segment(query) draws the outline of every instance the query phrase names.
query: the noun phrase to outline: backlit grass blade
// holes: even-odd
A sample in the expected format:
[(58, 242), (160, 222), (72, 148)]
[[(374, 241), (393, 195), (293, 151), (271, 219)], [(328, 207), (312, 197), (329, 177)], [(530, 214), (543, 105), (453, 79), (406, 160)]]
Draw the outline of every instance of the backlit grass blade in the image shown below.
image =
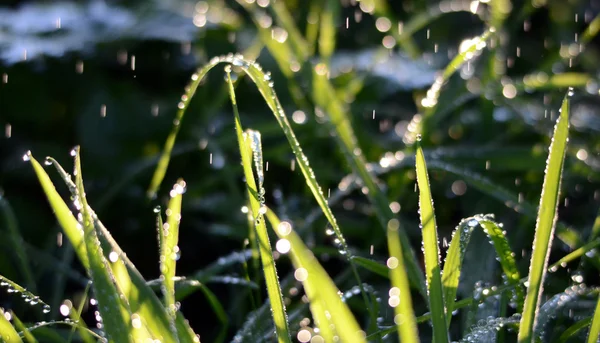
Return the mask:
[(447, 330), (440, 265), (439, 246), (435, 217), (426, 164), (422, 149), (419, 140), (417, 141), (416, 170), (417, 182), (419, 190), (419, 212), (423, 235), (423, 247), (424, 251), (426, 275), (429, 297), (429, 307), (432, 315), (433, 335), (436, 343), (447, 343), (449, 339)]
[(50, 313), (50, 306), (40, 299), (40, 297), (34, 294), (26, 289), (15, 282), (1, 275), (0, 276), (0, 288), (5, 288), (8, 293), (14, 293), (18, 294), (23, 301), (28, 304), (32, 306), (41, 306), (43, 313)]
[(31, 270), (29, 258), (24, 248), (24, 242), (18, 227), (18, 223), (15, 214), (7, 200), (0, 194), (0, 212), (4, 218), (5, 228), (8, 230), (10, 239), (12, 242), (12, 248), (19, 264), (19, 269), (25, 281), (24, 283), (32, 292), (36, 292), (36, 287), (32, 271)]
[[(101, 234), (100, 238), (105, 256), (108, 260), (114, 273), (116, 283), (128, 299), (133, 297), (135, 301), (130, 302), (131, 311), (138, 314), (145, 320), (147, 328), (155, 339), (159, 339), (166, 343), (176, 342), (176, 338), (172, 334), (170, 330), (170, 323), (165, 309), (153, 290), (147, 286), (144, 279), (113, 238), (111, 234), (97, 217), (94, 211), (90, 208), (96, 227)], [(58, 220), (76, 252), (83, 266), (88, 270), (89, 264), (86, 248), (83, 242), (83, 233), (77, 227), (78, 223), (66, 204), (57, 192), (45, 171), (31, 155), (30, 161), (47, 196)], [(199, 341), (194, 334), (188, 335), (189, 330), (179, 312), (176, 324), (179, 335), (179, 341), (183, 343), (191, 343)], [(47, 158), (47, 162), (53, 165), (75, 198), (77, 194), (76, 186), (69, 175), (58, 162), (51, 158)], [(110, 252), (114, 252), (113, 257), (117, 257), (116, 263), (111, 262)]]
[(26, 328), (19, 318), (13, 313), (12, 312), (11, 315), (16, 329), (19, 330), (20, 335), (24, 338), (27, 343), (37, 343), (36, 339), (33, 335), (28, 328)]
[(543, 287), (542, 287), (551, 246), (552, 239), (557, 218), (557, 210), (560, 194), (560, 188), (566, 148), (568, 137), (571, 89), (565, 98), (561, 107), (561, 113), (555, 127), (546, 168), (535, 232), (533, 250), (529, 269), (528, 286), (518, 337), (519, 343), (528, 343), (532, 341), (535, 323)]
[(7, 320), (6, 315), (3, 308), (0, 308), (0, 341), (7, 343), (23, 343), (21, 338), (11, 323)]
[[(264, 219), (264, 190), (263, 186), (264, 174), (262, 170), (262, 150), (260, 146), (260, 133), (253, 131), (242, 132), (243, 130), (237, 107), (236, 99), (230, 74), (230, 69), (229, 65), (226, 69), (232, 106), (234, 114), (236, 131), (247, 187), (251, 210), (255, 221), (254, 225), (259, 244), (259, 250), (269, 297), (278, 340), (279, 343), (291, 342), (286, 313), (278, 277), (271, 247)], [(256, 184), (254, 173), (252, 167), (254, 160), (259, 185)]]
[(85, 323), (81, 317), (81, 315), (88, 299), (89, 290), (91, 286), (89, 282), (84, 291), (84, 294), (80, 301), (79, 305), (77, 309), (71, 309), (69, 312), (69, 316), (72, 321), (80, 324), (76, 327), (72, 327), (69, 337), (67, 341), (69, 343), (72, 341), (72, 338), (76, 330), (78, 331), (80, 339), (85, 343), (94, 343), (93, 337), (88, 333), (88, 329)]
[(338, 336), (340, 342), (349, 343), (359, 343), (366, 342), (365, 336), (348, 307), (340, 298), (338, 289), (329, 276), (319, 263), (314, 255), (288, 223), (282, 223), (271, 210), (267, 210), (266, 215), (273, 229), (281, 239), (287, 240), (290, 245), (290, 255), (295, 268), (294, 277), (302, 283), (307, 296), (310, 302), (310, 306), (313, 317), (320, 330), (319, 335), (321, 335), (325, 342), (334, 342), (334, 336)]
[(493, 221), (491, 216), (487, 215), (478, 215), (461, 220), (454, 231), (450, 245), (446, 255), (442, 277), (442, 281), (444, 289), (444, 297), (446, 309), (446, 315), (447, 325), (449, 328), (452, 315), (453, 307), (460, 278), (462, 265), (464, 258), (472, 233), (477, 227), (481, 227), (484, 232), (489, 238), (494, 247), (507, 282), (515, 287), (514, 301), (518, 312), (522, 311), (523, 301), (524, 295), (523, 290), (520, 286), (520, 276), (516, 264), (513, 253), (503, 232), (499, 224)]
[(170, 200), (166, 211), (167, 221), (159, 229), (160, 241), (160, 269), (163, 280), (163, 285), (162, 290), (167, 311), (171, 319), (173, 327), (177, 310), (175, 300), (175, 283), (174, 279), (176, 272), (176, 264), (179, 254), (178, 240), (179, 234), (179, 226), (181, 218), (182, 195), (185, 190), (185, 181), (179, 180), (174, 186), (170, 193)]
[(310, 47), (300, 32), (295, 24), (291, 14), (285, 5), (283, 1), (274, 1), (269, 3), (275, 15), (274, 16), (279, 25), (288, 33), (288, 38), (296, 56), (302, 57), (299, 62), (304, 62), (310, 54)]
[(387, 239), (390, 258), (388, 260), (387, 264), (392, 287), (389, 291), (390, 299), (388, 303), (393, 306), (395, 315), (394, 320), (398, 328), (399, 340), (404, 343), (415, 343), (419, 342), (419, 337), (412, 302), (409, 284), (405, 267), (402, 249), (398, 234), (400, 224), (397, 219), (393, 219), (388, 223), (387, 234)]
[(591, 324), (587, 339), (587, 343), (595, 343), (599, 340), (600, 336), (600, 297), (599, 295), (598, 299)]
[(329, 61), (334, 52), (336, 40), (336, 23), (339, 13), (340, 2), (336, 0), (324, 0), (322, 3), (323, 8), (321, 12), (320, 25), (320, 31), (318, 43), (319, 49), (319, 54), (322, 60), (329, 65)]
[(103, 319), (104, 330), (108, 338), (109, 342), (133, 342), (132, 337), (133, 328), (130, 322), (131, 313), (125, 307), (122, 302), (121, 295), (113, 282), (114, 277), (109, 270), (111, 270), (100, 246), (95, 225), (89, 210), (83, 183), (81, 166), (78, 148), (75, 148), (75, 174), (76, 178), (75, 182), (78, 192), (78, 198), (76, 202), (80, 207), (82, 218), (81, 226), (83, 226), (84, 238), (89, 264), (88, 271), (92, 278), (92, 287), (98, 302), (98, 310)]

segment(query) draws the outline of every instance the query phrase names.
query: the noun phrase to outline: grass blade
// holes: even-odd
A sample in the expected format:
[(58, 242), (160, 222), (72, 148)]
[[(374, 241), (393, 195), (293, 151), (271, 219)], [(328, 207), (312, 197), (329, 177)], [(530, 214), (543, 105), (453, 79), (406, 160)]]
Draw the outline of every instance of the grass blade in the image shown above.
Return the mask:
[(489, 215), (477, 215), (462, 220), (456, 228), (453, 233), (452, 239), (445, 260), (442, 279), (446, 312), (447, 327), (449, 327), (452, 316), (453, 307), (460, 278), (463, 260), (473, 231), (476, 227), (481, 227), (486, 235), (489, 237), (495, 249), (506, 279), (507, 284), (514, 286), (515, 293), (513, 299), (516, 303), (517, 313), (522, 311), (524, 293), (520, 285), (520, 277), (514, 257), (514, 255), (502, 230), (499, 224), (493, 221), (493, 217)]
[(122, 302), (120, 293), (113, 282), (114, 277), (109, 270), (111, 270), (100, 246), (94, 221), (89, 210), (82, 179), (82, 173), (79, 152), (79, 148), (76, 148), (75, 163), (76, 184), (79, 198), (75, 202), (80, 204), (80, 209), (83, 217), (82, 222), (85, 243), (89, 264), (89, 272), (93, 281), (92, 286), (98, 302), (98, 310), (103, 319), (104, 329), (110, 343), (111, 342), (132, 342), (130, 323), (129, 323), (131, 315)]
[[(259, 249), (268, 293), (271, 304), (274, 323), (279, 343), (291, 342), (284, 302), (270, 244), (265, 222), (263, 217), (265, 208), (264, 205), (264, 190), (263, 186), (264, 174), (262, 168), (262, 150), (260, 146), (260, 134), (255, 131), (242, 132), (242, 128), (237, 106), (235, 94), (230, 74), (231, 69), (228, 65), (226, 69), (232, 106), (234, 114), (236, 131), (247, 187), (248, 194), (250, 205), (254, 219), (254, 225), (259, 243)], [(255, 180), (252, 165), (253, 158), (255, 164), (258, 181), (258, 188)]]
[(5, 343), (23, 343), (21, 338), (13, 326), (6, 317), (6, 313), (5, 313), (3, 308), (0, 308), (0, 340)]
[[(577, 334), (583, 329), (589, 326), (590, 326), (591, 322), (592, 322), (592, 318), (590, 317), (591, 318), (586, 318), (577, 322), (565, 330), (564, 331), (559, 337), (556, 341), (556, 343), (565, 343), (576, 337)], [(597, 341), (593, 340), (595, 341), (591, 341), (592, 343), (596, 343)]]
[(40, 297), (32, 293), (25, 288), (21, 286), (15, 282), (1, 275), (0, 276), (0, 287), (6, 288), (8, 293), (18, 293), (24, 302), (32, 306), (37, 305), (42, 306), (42, 313), (49, 313), (51, 309), (50, 306), (40, 299)]
[[(146, 325), (154, 338), (168, 343), (177, 342), (171, 331), (171, 326), (167, 312), (154, 292), (146, 283), (144, 279), (135, 266), (124, 253), (111, 234), (97, 217), (94, 211), (90, 209), (97, 228), (101, 233), (100, 238), (106, 258), (110, 258), (110, 252), (114, 252), (118, 258), (116, 262), (110, 264), (115, 276), (115, 280), (119, 288), (124, 291), (126, 297), (135, 299), (130, 305), (132, 313), (137, 313), (146, 321)], [(89, 265), (85, 246), (82, 242), (83, 234), (74, 226), (64, 226), (74, 222), (77, 226), (77, 221), (57, 192), (48, 176), (40, 165), (31, 156), (31, 161), (35, 168), (36, 164), (39, 168), (35, 169), (47, 195), (54, 200), (51, 204), (64, 231), (74, 248), (83, 266), (87, 269)], [(189, 326), (178, 311), (176, 320), (179, 342), (184, 343), (192, 343), (200, 341), (195, 334), (190, 332)], [(77, 196), (76, 186), (60, 164), (52, 158), (47, 158), (47, 162), (54, 166), (71, 192), (73, 197)], [(61, 217), (57, 216), (60, 211)]]
[(590, 328), (587, 339), (587, 343), (593, 343), (597, 342), (600, 336), (600, 296), (599, 296)]
[[(162, 290), (167, 311), (170, 317), (173, 332), (176, 334), (175, 321), (177, 309), (175, 295), (175, 283), (174, 279), (176, 272), (176, 264), (179, 254), (178, 240), (179, 234), (179, 226), (181, 218), (182, 195), (185, 190), (185, 181), (179, 180), (174, 186), (170, 194), (170, 199), (166, 213), (168, 222), (160, 226), (159, 240), (160, 250), (160, 269), (163, 280), (163, 285)], [(159, 213), (158, 217), (161, 222), (161, 217)]]
[(389, 274), (392, 286), (389, 292), (390, 298), (389, 304), (393, 305), (395, 314), (394, 321), (398, 328), (398, 332), (400, 341), (406, 343), (419, 343), (419, 337), (415, 317), (413, 309), (409, 284), (407, 274), (405, 270), (404, 258), (402, 253), (402, 249), (398, 233), (400, 225), (398, 219), (393, 219), (388, 223), (387, 234), (388, 247), (390, 257), (387, 264), (389, 269)]
[(417, 182), (419, 190), (419, 209), (423, 235), (423, 244), (425, 260), (426, 277), (428, 286), (429, 298), (429, 306), (432, 316), (433, 332), (434, 338), (437, 343), (444, 343), (449, 341), (446, 322), (446, 316), (443, 295), (442, 282), (440, 272), (440, 266), (439, 245), (432, 198), (430, 190), (426, 164), (419, 139), (417, 143), (416, 166)]
[(20, 334), (25, 340), (26, 342), (31, 343), (37, 343), (37, 341), (28, 328), (26, 328), (19, 318), (13, 313), (12, 312), (11, 315), (16, 328), (17, 329), (19, 330)]
[(358, 256), (353, 256), (352, 259), (357, 265), (362, 267), (368, 270), (385, 278), (389, 278), (389, 269), (383, 265), (377, 262), (370, 259)]
[(556, 124), (551, 144), (541, 196), (534, 241), (532, 256), (529, 270), (528, 287), (518, 337), (520, 343), (531, 342), (533, 338), (533, 332), (543, 287), (542, 286), (544, 278), (557, 216), (557, 209), (559, 200), (561, 180), (566, 149), (568, 139), (570, 98), (572, 91), (570, 89), (561, 106), (561, 114)]
[(310, 306), (313, 317), (320, 330), (320, 334), (326, 343), (334, 341), (334, 336), (339, 336), (339, 341), (347, 343), (359, 343), (366, 342), (364, 334), (348, 307), (340, 298), (339, 291), (329, 276), (319, 263), (309, 248), (305, 246), (301, 239), (289, 225), (283, 224), (271, 210), (267, 210), (266, 215), (273, 229), (281, 239), (287, 240), (290, 245), (290, 253), (293, 265), (296, 269), (294, 275), (297, 280), (302, 282), (306, 294), (310, 301)]

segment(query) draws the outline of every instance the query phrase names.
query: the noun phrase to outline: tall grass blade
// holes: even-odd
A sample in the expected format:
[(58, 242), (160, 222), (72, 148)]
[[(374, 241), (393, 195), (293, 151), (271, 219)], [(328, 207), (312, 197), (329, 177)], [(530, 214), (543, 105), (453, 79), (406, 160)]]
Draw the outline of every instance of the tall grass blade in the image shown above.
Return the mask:
[(419, 137), (417, 143), (416, 166), (417, 183), (419, 190), (419, 212), (423, 235), (423, 247), (424, 251), (426, 275), (429, 297), (429, 306), (432, 316), (433, 332), (434, 340), (438, 343), (447, 343), (449, 340), (447, 329), (440, 267), (439, 244), (433, 204), (433, 200), (431, 195), (426, 163), (420, 143)]
[(477, 227), (481, 227), (492, 243), (495, 249), (506, 279), (506, 283), (514, 286), (513, 302), (516, 304), (517, 312), (522, 311), (524, 292), (520, 285), (520, 278), (513, 252), (510, 248), (508, 241), (499, 224), (494, 221), (492, 215), (477, 215), (462, 220), (454, 231), (450, 245), (445, 260), (442, 279), (444, 290), (444, 297), (446, 309), (446, 315), (447, 325), (449, 328), (452, 315), (453, 308), (462, 269), (462, 265), (464, 258), (472, 233)]
[(8, 230), (10, 239), (12, 242), (12, 248), (16, 256), (20, 271), (25, 281), (25, 285), (33, 292), (36, 292), (36, 287), (34, 278), (31, 270), (29, 258), (24, 248), (24, 241), (19, 230), (16, 217), (12, 208), (6, 199), (0, 194), (0, 212), (3, 213), (5, 226)]
[(559, 200), (561, 180), (566, 149), (568, 139), (570, 100), (572, 89), (569, 92), (563, 101), (561, 108), (561, 114), (555, 127), (549, 154), (541, 196), (529, 273), (527, 294), (525, 300), (518, 337), (519, 343), (530, 343), (533, 339), (533, 330), (536, 324), (536, 317), (543, 288), (542, 286), (544, 278), (557, 216), (557, 209)]
[[(110, 260), (110, 253), (114, 252), (118, 258), (116, 262), (111, 264), (117, 285), (128, 299), (132, 298), (136, 300), (130, 302), (131, 311), (138, 314), (145, 320), (146, 326), (154, 338), (166, 343), (176, 342), (176, 337), (171, 333), (169, 318), (164, 307), (152, 289), (146, 285), (146, 282), (135, 266), (128, 258), (103, 224), (97, 217), (94, 211), (90, 208), (96, 227), (101, 234), (97, 236), (101, 241), (105, 257)], [(83, 266), (88, 269), (89, 263), (85, 244), (83, 242), (83, 233), (77, 227), (78, 223), (66, 204), (57, 192), (45, 171), (37, 161), (31, 156), (30, 161), (48, 198), (57, 218)], [(189, 327), (178, 311), (176, 324), (180, 343), (189, 343), (200, 342), (194, 333), (189, 334)], [(45, 163), (53, 165), (69, 189), (74, 199), (78, 196), (76, 186), (69, 175), (58, 162), (51, 158), (47, 158)], [(127, 269), (124, 273), (123, 265)]]
[(162, 290), (167, 311), (170, 317), (173, 332), (176, 334), (175, 321), (177, 309), (175, 295), (175, 286), (176, 262), (179, 257), (178, 236), (179, 238), (179, 226), (181, 218), (182, 194), (184, 193), (186, 184), (183, 180), (179, 180), (174, 186), (170, 193), (170, 199), (166, 213), (168, 221), (161, 226), (159, 235), (160, 249), (160, 269), (163, 280), (163, 285)]
[(388, 303), (393, 306), (395, 315), (394, 320), (398, 328), (398, 332), (400, 341), (406, 343), (418, 343), (419, 339), (408, 279), (405, 269), (404, 258), (402, 252), (402, 248), (398, 234), (400, 224), (397, 219), (393, 219), (388, 223), (387, 234), (388, 249), (390, 257), (387, 264), (389, 269), (389, 276), (391, 281), (392, 287), (389, 291), (390, 299)]
[(295, 278), (302, 283), (310, 304), (311, 311), (316, 324), (320, 329), (319, 333), (326, 342), (338, 341), (348, 343), (359, 343), (366, 342), (364, 333), (360, 328), (356, 320), (347, 306), (339, 296), (339, 291), (329, 276), (319, 263), (314, 255), (288, 223), (281, 222), (271, 210), (267, 210), (266, 215), (273, 229), (281, 239), (289, 241), (292, 263), (296, 269), (294, 273)]
[[(231, 69), (228, 65), (226, 69), (232, 106), (234, 114), (236, 131), (247, 187), (251, 210), (255, 221), (254, 225), (259, 244), (260, 257), (262, 262), (265, 279), (267, 286), (267, 291), (271, 304), (274, 323), (279, 343), (291, 342), (285, 307), (271, 247), (265, 222), (263, 216), (266, 208), (264, 204), (264, 190), (263, 186), (264, 178), (262, 152), (259, 133), (255, 131), (242, 132), (242, 128), (237, 106), (235, 94), (230, 74)], [(252, 160), (254, 160), (258, 182), (258, 188), (256, 182), (252, 167)]]
[[(572, 338), (573, 339), (578, 337), (575, 336), (583, 329), (589, 326), (592, 322), (593, 317), (586, 318), (577, 322), (565, 330), (563, 332), (556, 341), (556, 343), (560, 343), (573, 342)], [(596, 343), (595, 339), (592, 343)]]
[(587, 339), (587, 343), (597, 343), (600, 338), (600, 297), (599, 295), (598, 299), (594, 313), (590, 328)]
[(21, 338), (13, 326), (7, 318), (3, 308), (0, 308), (0, 341), (7, 343), (23, 343)]
[(75, 148), (75, 168), (76, 184), (78, 192), (78, 197), (76, 204), (82, 215), (82, 222), (79, 227), (83, 227), (85, 245), (89, 263), (89, 267), (88, 272), (92, 279), (92, 287), (98, 302), (98, 310), (103, 319), (103, 326), (109, 342), (133, 342), (132, 338), (132, 333), (133, 329), (130, 322), (131, 313), (125, 307), (120, 293), (113, 282), (114, 276), (110, 273), (111, 269), (106, 260), (99, 242), (95, 225), (88, 207), (88, 205), (83, 184), (79, 148)]
[(377, 262), (370, 259), (358, 256), (353, 256), (352, 259), (357, 265), (362, 267), (372, 272), (385, 278), (389, 278), (389, 269), (385, 266)]
[(336, 21), (338, 17), (340, 4), (338, 0), (326, 0), (322, 3), (323, 8), (321, 12), (320, 25), (320, 31), (318, 43), (319, 47), (319, 53), (322, 60), (328, 65), (335, 48), (336, 39)]
[(88, 333), (88, 329), (84, 321), (82, 320), (81, 315), (83, 311), (85, 305), (88, 300), (88, 296), (91, 283), (88, 283), (85, 289), (84, 294), (80, 301), (78, 308), (69, 312), (69, 316), (73, 322), (78, 323), (78, 327), (72, 327), (69, 337), (67, 342), (70, 343), (75, 332), (78, 331), (80, 339), (85, 343), (94, 343), (93, 337)]

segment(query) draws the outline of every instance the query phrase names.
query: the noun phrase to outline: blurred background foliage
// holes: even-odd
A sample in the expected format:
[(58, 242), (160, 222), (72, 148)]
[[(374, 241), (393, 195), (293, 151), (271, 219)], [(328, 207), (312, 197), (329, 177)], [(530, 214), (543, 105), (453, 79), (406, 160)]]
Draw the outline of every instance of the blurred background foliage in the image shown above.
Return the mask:
[[(76, 1), (68, 2), (6, 0), (0, 5), (0, 240), (0, 273), (35, 290), (54, 307), (47, 316), (2, 293), (1, 305), (14, 309), (28, 322), (62, 317), (57, 311), (64, 299), (80, 300), (86, 278), (67, 245), (29, 165), (21, 157), (30, 149), (37, 157), (53, 156), (66, 167), (72, 163), (68, 152), (76, 145), (81, 145), (88, 200), (146, 279), (159, 277), (154, 207), (166, 201), (168, 186), (181, 176), (188, 182), (183, 204), (178, 275), (191, 275), (232, 252), (241, 251), (248, 234), (243, 176), (223, 72), (219, 69), (200, 87), (184, 120), (164, 185), (156, 199), (148, 200), (145, 193), (160, 150), (172, 125), (178, 102), (192, 72), (215, 55), (242, 51), (272, 72), (275, 88), (322, 187), (333, 193), (350, 169), (331, 135), (331, 128), (312, 100), (312, 69), (319, 66), (316, 57), (325, 50), (312, 33), (325, 1), (276, 0), (287, 7), (300, 31), (307, 34), (308, 60), (304, 63), (289, 62), (293, 70), (282, 69), (265, 46), (250, 13), (260, 11), (259, 24), (278, 45), (290, 38), (273, 15), (270, 1), (180, 0)], [(350, 117), (364, 155), (377, 171), (412, 155), (415, 125), (422, 126), (425, 152), (442, 166), (429, 171), (443, 248), (460, 219), (480, 213), (494, 213), (505, 229), (524, 276), (527, 269), (550, 134), (567, 86), (575, 86), (570, 136), (559, 219), (579, 233), (583, 242), (589, 237), (600, 203), (600, 106), (598, 90), (600, 47), (594, 33), (583, 34), (600, 10), (600, 1), (561, 0), (507, 1), (364, 1), (341, 0), (335, 12), (335, 47), (327, 72)], [(294, 168), (292, 151), (254, 85), (240, 75), (236, 93), (244, 125), (262, 132), (266, 174), (267, 203), (296, 226), (344, 291), (354, 286), (344, 274), (347, 266), (336, 251), (322, 218), (306, 223), (317, 208), (298, 169)], [(331, 204), (349, 244), (357, 254), (385, 262), (385, 237), (365, 196), (358, 189)], [(413, 164), (382, 172), (380, 182), (417, 252), (421, 252)], [(232, 337), (254, 309), (250, 294), (265, 299), (264, 286), (237, 284), (226, 278), (217, 278), (207, 284), (223, 304), (230, 321), (226, 337)], [(483, 235), (475, 235), (467, 257), (458, 297), (472, 296), (475, 285), (498, 284), (500, 269)], [(421, 101), (438, 75), (464, 44), (497, 21), (497, 34), (447, 81), (434, 108), (423, 107)], [(219, 333), (219, 321), (201, 291), (188, 296), (180, 307), (205, 342), (213, 342)], [(597, 268), (573, 265), (551, 274), (545, 292), (555, 294), (573, 283), (598, 284)], [(382, 298), (380, 324), (393, 323), (393, 312), (386, 304), (388, 282), (366, 271), (363, 278)], [(473, 184), (472, 173), (482, 175), (494, 184), (490, 193), (482, 192)], [(551, 262), (573, 249), (558, 240), (554, 245)], [(243, 279), (244, 267), (238, 262), (220, 273)], [(24, 275), (17, 246), (24, 248), (33, 275)], [(348, 301), (361, 322), (368, 318), (360, 301)], [(283, 280), (292, 268), (286, 257), (277, 263)], [(408, 38), (400, 33), (421, 18), (426, 19)], [(305, 96), (295, 100), (287, 87), (294, 82)], [(291, 305), (302, 302), (289, 288), (299, 285), (287, 284)], [(426, 312), (426, 303), (414, 300), (416, 315)], [(500, 187), (509, 192), (517, 201), (502, 199)], [(92, 323), (92, 306), (84, 313)], [(461, 172), (456, 173), (442, 163), (449, 163)], [(483, 319), (494, 307), (477, 314)], [(66, 187), (57, 188), (68, 198)]]

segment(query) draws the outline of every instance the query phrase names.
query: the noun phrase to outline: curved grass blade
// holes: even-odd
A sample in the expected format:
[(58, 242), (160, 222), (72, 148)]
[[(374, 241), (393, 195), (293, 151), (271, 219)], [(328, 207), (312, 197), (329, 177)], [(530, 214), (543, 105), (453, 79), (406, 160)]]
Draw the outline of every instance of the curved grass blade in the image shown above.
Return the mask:
[(20, 295), (24, 302), (32, 306), (38, 305), (42, 307), (43, 313), (49, 313), (51, 309), (50, 306), (40, 299), (40, 297), (34, 294), (26, 289), (15, 282), (1, 275), (0, 276), (0, 287), (6, 288), (7, 293), (16, 293)]
[[(111, 264), (119, 290), (124, 290), (126, 297), (136, 299), (130, 303), (131, 311), (144, 319), (148, 329), (154, 337), (164, 342), (173, 343), (178, 338), (181, 343), (190, 343), (199, 342), (199, 338), (191, 331), (179, 311), (177, 315), (176, 323), (179, 334), (177, 338), (172, 335), (169, 318), (165, 309), (152, 289), (146, 285), (146, 282), (135, 266), (128, 258), (103, 224), (97, 217), (94, 211), (90, 208), (96, 227), (100, 233), (99, 237), (101, 241), (106, 258), (110, 258), (110, 253), (114, 252), (118, 258), (116, 262)], [(80, 260), (85, 268), (89, 268), (86, 248), (82, 242), (83, 236), (82, 231), (77, 229), (77, 221), (52, 184), (48, 176), (40, 165), (31, 157), (32, 165), (40, 167), (35, 171), (48, 197), (54, 200), (50, 202), (65, 233), (71, 242)], [(47, 162), (54, 166), (74, 197), (77, 197), (76, 185), (58, 162), (51, 158), (47, 158)], [(74, 227), (68, 225), (74, 222)], [(61, 217), (57, 216), (60, 211)]]
[[(175, 283), (174, 279), (176, 272), (176, 264), (179, 254), (178, 240), (179, 234), (179, 226), (181, 218), (182, 195), (185, 190), (185, 181), (179, 180), (174, 186), (170, 193), (170, 199), (166, 213), (168, 221), (159, 228), (160, 262), (160, 269), (163, 280), (163, 285), (162, 290), (167, 311), (170, 317), (173, 332), (176, 334), (175, 321), (177, 309), (175, 295)], [(161, 217), (159, 213), (158, 217), (160, 222)]]
[(21, 338), (13, 326), (6, 317), (6, 315), (3, 308), (0, 308), (0, 340), (4, 343), (23, 343)]
[(30, 331), (40, 330), (52, 326), (64, 325), (73, 328), (81, 328), (87, 331), (88, 334), (92, 336), (99, 342), (106, 343), (107, 339), (101, 336), (97, 333), (87, 328), (81, 326), (81, 324), (76, 322), (70, 321), (43, 321), (36, 324), (27, 328)]
[(446, 257), (442, 277), (442, 281), (444, 288), (444, 297), (446, 309), (446, 313), (447, 327), (449, 327), (451, 319), (461, 272), (461, 268), (471, 235), (475, 228), (481, 227), (486, 235), (489, 237), (495, 249), (504, 273), (507, 283), (513, 286), (515, 291), (514, 300), (516, 304), (517, 312), (522, 312), (524, 294), (523, 290), (520, 286), (520, 276), (516, 264), (513, 253), (503, 232), (498, 223), (494, 222), (492, 215), (477, 215), (462, 220), (456, 228), (453, 233), (452, 239)]
[(398, 233), (400, 225), (398, 219), (393, 219), (388, 223), (387, 234), (388, 249), (390, 257), (387, 264), (392, 287), (389, 292), (390, 298), (389, 304), (394, 305), (394, 311), (395, 315), (394, 320), (398, 327), (399, 341), (406, 343), (419, 343), (419, 336), (412, 304), (410, 289), (407, 275), (405, 269), (404, 258), (402, 253), (402, 249)]
[[(592, 322), (592, 317), (586, 318), (577, 322), (565, 330), (559, 337), (556, 341), (556, 343), (565, 343), (569, 341), (573, 338), (583, 329), (589, 326)], [(596, 343), (597, 341), (593, 339), (592, 343)]]
[(551, 144), (541, 196), (532, 254), (529, 271), (528, 286), (518, 337), (519, 343), (531, 342), (542, 291), (542, 285), (547, 267), (548, 259), (557, 216), (557, 210), (560, 193), (560, 188), (566, 147), (568, 139), (570, 97), (573, 91), (569, 89), (569, 92), (563, 101), (561, 108), (561, 114), (557, 122)]
[[(273, 318), (277, 334), (278, 342), (283, 343), (291, 341), (285, 308), (272, 250), (263, 216), (265, 208), (264, 205), (264, 190), (263, 186), (264, 178), (261, 142), (259, 133), (255, 131), (249, 130), (246, 132), (242, 132), (241, 120), (239, 116), (235, 94), (230, 74), (231, 66), (226, 67), (227, 78), (234, 115), (236, 132), (246, 181), (248, 194), (250, 205), (255, 222), (254, 225), (259, 243), (260, 256), (263, 267), (267, 290), (271, 303)], [(252, 165), (252, 160), (254, 160), (258, 181), (258, 188), (255, 180)]]
[(310, 307), (316, 324), (320, 330), (320, 334), (326, 343), (334, 341), (334, 336), (338, 336), (340, 342), (351, 343), (359, 343), (366, 342), (364, 335), (354, 317), (349, 309), (339, 296), (339, 291), (329, 276), (319, 263), (308, 247), (306, 247), (296, 232), (287, 225), (282, 223), (272, 211), (267, 209), (266, 216), (274, 230), (280, 238), (288, 241), (290, 245), (290, 253), (293, 264), (296, 269), (294, 275), (297, 280), (302, 282), (307, 296), (310, 302)]
[(98, 310), (103, 318), (104, 329), (108, 338), (109, 342), (133, 342), (132, 337), (132, 330), (130, 320), (131, 314), (125, 307), (122, 301), (120, 293), (113, 282), (114, 277), (110, 272), (111, 268), (109, 266), (99, 242), (95, 225), (89, 210), (83, 185), (79, 148), (75, 148), (75, 164), (76, 184), (79, 198), (75, 202), (80, 204), (80, 209), (83, 217), (82, 222), (84, 237), (85, 245), (89, 262), (89, 267), (88, 271), (92, 279), (92, 286), (98, 302)]
[(214, 342), (223, 342), (226, 336), (229, 323), (229, 320), (225, 310), (219, 300), (216, 296), (206, 285), (200, 284), (200, 289), (204, 294), (215, 314), (221, 325), (219, 329), (219, 333)]
[(22, 275), (25, 281), (25, 285), (33, 292), (36, 292), (36, 287), (32, 271), (31, 270), (29, 258), (24, 248), (24, 241), (19, 230), (16, 217), (12, 208), (6, 199), (0, 194), (0, 212), (2, 212), (5, 220), (5, 225), (8, 230), (10, 239), (12, 242), (12, 250), (14, 251), (18, 264), (18, 268)]
[(559, 312), (566, 309), (569, 305), (569, 311), (573, 310), (573, 305), (577, 305), (577, 302), (582, 300), (586, 297), (598, 295), (598, 288), (589, 288), (582, 284), (576, 284), (566, 289), (564, 292), (556, 294), (544, 303), (539, 309), (537, 316), (537, 322), (534, 331), (534, 339), (538, 339), (545, 342), (549, 340), (549, 335), (551, 332), (550, 324), (555, 318), (559, 317)]
[(19, 333), (26, 342), (31, 343), (37, 343), (37, 341), (28, 328), (26, 328), (19, 318), (13, 313), (15, 312), (11, 312), (11, 314), (13, 321), (15, 325), (15, 328), (19, 330)]
[(433, 333), (434, 338), (437, 343), (447, 343), (449, 339), (447, 330), (442, 283), (440, 272), (440, 267), (439, 244), (433, 204), (433, 200), (431, 195), (426, 163), (420, 143), (419, 137), (417, 143), (416, 166), (417, 183), (419, 190), (419, 211), (423, 235), (423, 246), (424, 250), (426, 274), (429, 296), (429, 307), (432, 315)]
[(594, 343), (598, 341), (600, 337), (600, 297), (599, 295), (596, 307), (594, 313), (587, 339), (587, 343)]

